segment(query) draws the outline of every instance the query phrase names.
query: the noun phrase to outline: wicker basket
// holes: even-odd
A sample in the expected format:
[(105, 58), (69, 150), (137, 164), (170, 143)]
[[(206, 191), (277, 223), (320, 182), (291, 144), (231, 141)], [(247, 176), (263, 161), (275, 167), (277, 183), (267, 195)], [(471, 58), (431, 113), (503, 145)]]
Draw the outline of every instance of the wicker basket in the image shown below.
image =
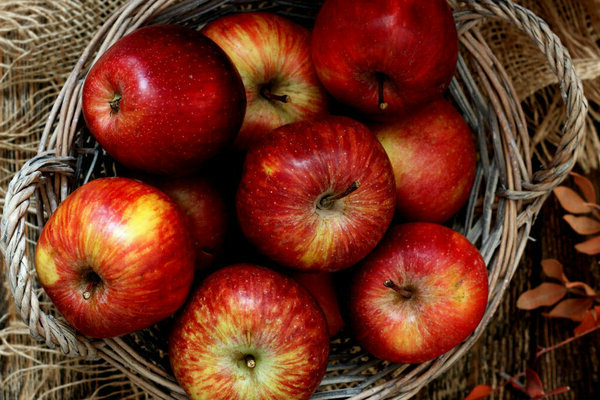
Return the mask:
[[(448, 92), (476, 134), (479, 142), (479, 160), (475, 184), (469, 202), (453, 226), (478, 246), (488, 266), (490, 287), (488, 307), (480, 326), (465, 342), (436, 360), (417, 365), (397, 365), (378, 360), (358, 348), (351, 338), (341, 335), (333, 340), (329, 368), (313, 399), (407, 399), (447, 369), (473, 345), (492, 318), (515, 271), (527, 242), (531, 226), (548, 194), (564, 179), (574, 164), (577, 144), (583, 137), (587, 104), (567, 51), (545, 23), (529, 11), (508, 1), (450, 1), (455, 14), (461, 46), (456, 75)], [(132, 0), (109, 18), (84, 51), (55, 102), (46, 124), (37, 156), (30, 160), (16, 174), (9, 185), (1, 222), (1, 243), (8, 271), (7, 277), (17, 310), (30, 329), (32, 336), (51, 347), (58, 347), (66, 354), (93, 359), (101, 358), (124, 373), (149, 396), (164, 399), (182, 399), (186, 396), (164, 364), (150, 358), (140, 337), (152, 342), (158, 336), (150, 334), (101, 340), (92, 340), (77, 334), (50, 305), (41, 311), (40, 301), (47, 301), (39, 287), (31, 261), (37, 235), (47, 218), (74, 188), (95, 177), (115, 174), (115, 167), (85, 130), (82, 122), (80, 97), (83, 79), (94, 60), (119, 38), (143, 25), (158, 23), (176, 23), (196, 27), (223, 14), (257, 8), (278, 12), (310, 27), (320, 3), (313, 1), (270, 1)], [(550, 160), (532, 160), (534, 151), (530, 146), (530, 130), (525, 121), (525, 114), (506, 73), (479, 33), (478, 26), (484, 18), (498, 18), (518, 27), (538, 45), (559, 80), (566, 111), (561, 141)], [(155, 343), (151, 346), (164, 347), (164, 343)]]

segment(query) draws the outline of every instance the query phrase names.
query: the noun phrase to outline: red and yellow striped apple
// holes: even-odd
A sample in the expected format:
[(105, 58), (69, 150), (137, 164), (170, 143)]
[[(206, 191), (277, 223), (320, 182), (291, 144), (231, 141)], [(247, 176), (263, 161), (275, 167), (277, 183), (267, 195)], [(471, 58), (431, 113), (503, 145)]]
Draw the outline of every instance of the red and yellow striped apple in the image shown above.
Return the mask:
[(245, 150), (254, 142), (274, 129), (287, 123), (323, 117), (327, 114), (327, 95), (316, 75), (311, 57), (310, 42), (311, 33), (308, 29), (284, 17), (268, 12), (250, 12), (226, 15), (210, 22), (202, 29), (202, 33), (212, 39), (228, 54), (241, 76), (246, 90), (247, 108), (243, 124), (235, 140), (235, 146), (241, 150)]
[(155, 187), (127, 178), (101, 178), (89, 182), (75, 190), (56, 209), (43, 228), (35, 252), (35, 264), (39, 281), (54, 304), (68, 322), (82, 334), (97, 338), (118, 336), (145, 328), (173, 314), (184, 302), (189, 292), (194, 273), (194, 251), (186, 229), (184, 217), (180, 209), (171, 198)]
[(232, 143), (242, 123), (246, 106), (243, 82), (227, 55), (213, 42), (193, 29), (175, 25), (154, 25), (141, 28), (120, 39), (104, 53), (92, 67), (85, 80), (82, 95), (82, 105), (85, 121), (93, 136), (110, 155), (127, 167), (154, 174), (173, 175), (186, 175), (196, 170), (206, 161), (222, 151)]
[(349, 306), (352, 330), (359, 344), (376, 357), (393, 362), (406, 363), (420, 363), (436, 358), (458, 345), (474, 331), (482, 319), (487, 305), (488, 291), (488, 279), (486, 265), (477, 248), (458, 232), (439, 224), (423, 222), (414, 222), (393, 226), (380, 244), (360, 265), (352, 278)]
[(474, 137), (465, 120), (449, 101), (441, 98), (405, 117), (392, 121), (372, 125), (371, 128), (383, 146), (390, 159), (394, 172), (397, 194), (397, 213), (405, 221), (414, 221), (443, 223), (455, 215), (467, 201), (475, 178), (477, 156)]
[(176, 321), (169, 338), (169, 357), (176, 379), (192, 400), (308, 400), (323, 378), (327, 366), (329, 350), (329, 337), (325, 318), (320, 308), (310, 294), (294, 280), (268, 268), (250, 264), (236, 264), (217, 270), (207, 277), (194, 292)]
[(236, 201), (238, 219), (243, 233), (264, 255), (285, 266), (302, 270), (335, 271), (350, 267), (369, 253), (383, 236), (393, 217), (395, 208), (395, 191), (392, 167), (384, 149), (370, 130), (360, 123), (347, 117), (329, 117), (325, 119), (292, 123), (276, 129), (273, 134), (249, 149), (246, 155)]

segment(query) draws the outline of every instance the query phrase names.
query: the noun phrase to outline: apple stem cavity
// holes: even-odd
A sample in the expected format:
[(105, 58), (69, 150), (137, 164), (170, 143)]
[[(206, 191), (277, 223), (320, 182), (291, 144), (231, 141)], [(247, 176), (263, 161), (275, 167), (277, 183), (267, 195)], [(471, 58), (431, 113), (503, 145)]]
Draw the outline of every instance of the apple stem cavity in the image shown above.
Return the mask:
[(332, 208), (335, 201), (339, 200), (347, 196), (356, 190), (360, 187), (360, 182), (354, 180), (351, 185), (342, 192), (337, 194), (323, 196), (317, 204), (317, 208), (327, 210)]
[(406, 299), (410, 299), (412, 297), (413, 293), (412, 291), (405, 288), (402, 288), (395, 284), (391, 279), (386, 279), (383, 284), (384, 286), (392, 289), (402, 296), (402, 297)]
[(384, 110), (388, 107), (388, 103), (384, 101), (384, 83), (386, 79), (386, 75), (382, 73), (377, 72), (376, 74), (378, 83), (378, 108), (383, 111)]
[(245, 355), (244, 359), (245, 363), (248, 368), (252, 369), (256, 367), (256, 361), (253, 355), (249, 354), (247, 355)]
[(291, 101), (290, 96), (286, 95), (279, 95), (272, 93), (269, 87), (267, 86), (263, 86), (260, 90), (260, 95), (266, 99), (268, 100), (279, 101), (283, 103), (287, 103)]
[(122, 97), (123, 96), (119, 93), (115, 93), (113, 99), (109, 101), (109, 103), (111, 110), (111, 114), (116, 114), (119, 112), (120, 106), (119, 104)]
[(86, 287), (82, 294), (83, 300), (88, 300), (92, 297), (92, 292), (101, 284), (102, 280), (96, 272), (92, 271), (88, 271), (85, 275), (84, 279), (87, 283)]

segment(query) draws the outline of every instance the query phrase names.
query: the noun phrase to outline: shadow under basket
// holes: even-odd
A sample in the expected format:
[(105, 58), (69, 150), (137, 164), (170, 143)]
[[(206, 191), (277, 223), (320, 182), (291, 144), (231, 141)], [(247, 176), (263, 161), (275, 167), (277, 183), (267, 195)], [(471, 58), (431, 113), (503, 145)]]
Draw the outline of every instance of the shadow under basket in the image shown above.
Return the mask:
[[(491, 320), (520, 261), (533, 223), (543, 203), (554, 187), (560, 184), (574, 165), (578, 143), (583, 139), (587, 102), (567, 51), (545, 23), (530, 11), (508, 1), (450, 1), (459, 33), (460, 51), (456, 73), (447, 93), (467, 121), (478, 141), (478, 165), (475, 182), (469, 201), (451, 225), (478, 247), (487, 265), (490, 288), (487, 310), (478, 328), (461, 344), (437, 359), (421, 364), (393, 364), (377, 359), (360, 349), (350, 336), (343, 333), (332, 340), (328, 371), (312, 399), (408, 399), (446, 370), (470, 349)], [(115, 174), (115, 166), (85, 130), (81, 113), (81, 93), (84, 77), (97, 57), (118, 39), (141, 26), (159, 23), (181, 24), (196, 28), (224, 14), (260, 9), (278, 13), (310, 27), (321, 4), (312, 1), (205, 1), (134, 0), (126, 4), (104, 23), (81, 56), (57, 98), (48, 118), (37, 155), (26, 163), (9, 184), (1, 222), (1, 239), (10, 288), (17, 311), (41, 346), (59, 347), (65, 354), (92, 359), (102, 359), (122, 372), (150, 397), (164, 399), (186, 399), (185, 393), (178, 385), (164, 361), (151, 357), (167, 347), (160, 326), (120, 338), (95, 340), (80, 335), (62, 319), (40, 289), (32, 262), (36, 239), (48, 217), (72, 190), (91, 179)], [(502, 20), (517, 27), (535, 43), (557, 77), (566, 110), (560, 143), (550, 151), (537, 152), (530, 144), (535, 127), (527, 126), (525, 113), (508, 76), (477, 28), (489, 18)], [(543, 154), (553, 153), (548, 160), (533, 155)]]

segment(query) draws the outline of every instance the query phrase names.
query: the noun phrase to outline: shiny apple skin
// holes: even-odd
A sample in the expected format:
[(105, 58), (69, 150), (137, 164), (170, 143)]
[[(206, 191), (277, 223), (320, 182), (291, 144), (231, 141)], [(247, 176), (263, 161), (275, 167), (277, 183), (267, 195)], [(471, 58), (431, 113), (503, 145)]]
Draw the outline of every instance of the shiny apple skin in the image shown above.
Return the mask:
[[(60, 204), (44, 226), (35, 251), (35, 261), (38, 279), (56, 307), (70, 324), (82, 334), (96, 338), (115, 337), (145, 328), (170, 316), (183, 304), (189, 292), (194, 273), (194, 252), (186, 230), (184, 218), (178, 206), (163, 192), (147, 184), (126, 178), (99, 178), (79, 187)], [(92, 271), (100, 281), (90, 286)], [(84, 298), (87, 290), (90, 299)]]
[[(458, 345), (474, 331), (482, 319), (487, 305), (488, 291), (488, 277), (485, 263), (477, 248), (458, 232), (439, 224), (420, 222), (415, 222), (393, 226), (376, 250), (367, 257), (355, 273), (351, 284), (349, 305), (352, 331), (359, 344), (376, 357), (393, 362), (404, 363), (420, 363), (436, 358)], [(405, 299), (393, 289), (383, 284), (389, 278), (399, 287), (412, 289), (411, 299)]]
[[(325, 90), (318, 79), (311, 58), (311, 34), (308, 29), (284, 17), (268, 12), (250, 12), (227, 15), (210, 22), (202, 29), (202, 33), (212, 39), (228, 54), (241, 76), (246, 90), (247, 109), (244, 121), (234, 144), (237, 149), (244, 151), (253, 143), (277, 127), (297, 121), (316, 119), (326, 116), (328, 112), (328, 99)], [(287, 102), (265, 98), (260, 92), (264, 86), (268, 86), (273, 94), (290, 96)]]
[(475, 178), (477, 156), (474, 137), (465, 120), (449, 101), (442, 98), (427, 105), (404, 118), (370, 126), (382, 144), (391, 161), (394, 172), (397, 194), (397, 213), (403, 221), (416, 221), (444, 223), (457, 213), (468, 200)]
[(337, 294), (334, 273), (328, 272), (310, 272), (294, 271), (290, 274), (293, 279), (299, 283), (311, 293), (323, 311), (326, 318), (330, 337), (333, 337), (341, 331), (345, 325), (341, 312)]
[[(87, 125), (93, 135), (107, 152), (126, 167), (154, 174), (169, 175), (187, 175), (198, 169), (202, 163), (218, 154), (231, 145), (242, 123), (245, 111), (245, 95), (242, 80), (228, 57), (214, 42), (190, 28), (172, 25), (155, 25), (139, 29), (122, 38), (107, 50), (91, 68), (85, 80), (82, 95), (83, 114)], [(117, 113), (112, 110), (110, 104), (116, 93), (121, 94)]]
[[(389, 119), (409, 112), (413, 108), (443, 94), (454, 75), (458, 54), (458, 37), (453, 15), (446, 0), (326, 0), (318, 13), (313, 30), (312, 41), (313, 62), (319, 78), (327, 90), (338, 100), (375, 119)], [(379, 107), (377, 73), (385, 75), (383, 98), (388, 105), (383, 111)]]
[[(301, 270), (324, 271), (336, 271), (352, 266), (369, 253), (383, 236), (393, 217), (395, 206), (395, 190), (393, 173), (390, 162), (383, 148), (372, 133), (362, 124), (347, 117), (331, 117), (315, 121), (306, 121), (289, 124), (275, 130), (271, 136), (249, 149), (246, 155), (236, 199), (237, 215), (243, 233), (264, 255), (285, 266)], [(361, 187), (334, 203), (333, 209), (319, 209), (317, 205), (324, 196), (337, 195), (346, 191), (356, 181)]]
[[(169, 356), (176, 379), (192, 400), (308, 400), (321, 381), (327, 365), (329, 352), (329, 339), (325, 317), (315, 301), (306, 290), (290, 278), (265, 267), (249, 264), (235, 264), (218, 270), (209, 275), (194, 292), (176, 321), (169, 339)], [(254, 357), (255, 368), (248, 368), (244, 362), (247, 355)]]
[(228, 229), (229, 215), (223, 194), (212, 180), (202, 175), (191, 175), (193, 176), (177, 177), (160, 179), (156, 181), (156, 186), (173, 198), (183, 211), (196, 253), (196, 270), (201, 271), (214, 266), (215, 259), (222, 253)]

